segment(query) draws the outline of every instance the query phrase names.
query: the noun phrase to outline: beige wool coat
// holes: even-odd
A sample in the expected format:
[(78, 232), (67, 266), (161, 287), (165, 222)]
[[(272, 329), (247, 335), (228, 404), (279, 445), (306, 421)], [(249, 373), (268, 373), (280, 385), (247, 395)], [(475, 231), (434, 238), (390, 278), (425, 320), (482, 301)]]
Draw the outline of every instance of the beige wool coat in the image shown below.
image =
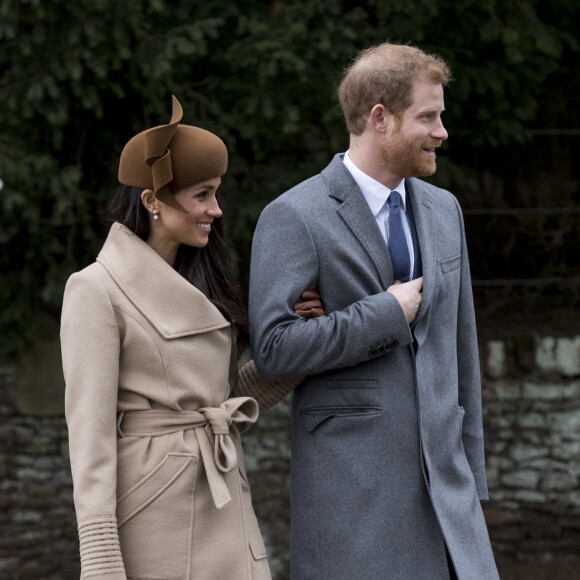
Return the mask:
[(96, 262), (70, 278), (65, 289), (61, 329), (62, 356), (66, 385), (66, 409), (81, 559), (81, 578), (116, 580), (262, 580), (271, 578), (265, 549), (251, 501), (239, 434), (258, 418), (258, 399), (261, 411), (280, 400), (298, 381), (271, 383), (258, 377), (252, 362), (238, 373), (228, 321), (208, 299), (167, 264), (154, 250), (123, 225), (114, 224)]

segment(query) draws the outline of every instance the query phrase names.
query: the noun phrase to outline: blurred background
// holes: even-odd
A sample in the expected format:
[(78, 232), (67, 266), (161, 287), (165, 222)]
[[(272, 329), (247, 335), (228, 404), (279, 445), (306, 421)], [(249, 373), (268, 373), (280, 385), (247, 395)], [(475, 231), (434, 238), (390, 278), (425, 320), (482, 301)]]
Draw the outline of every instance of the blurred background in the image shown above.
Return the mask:
[[(62, 402), (64, 389), (58, 343), (59, 317), (64, 285), (69, 275), (93, 262), (110, 228), (101, 213), (116, 189), (119, 152), (130, 137), (147, 127), (169, 121), (173, 93), (184, 107), (184, 123), (201, 126), (224, 138), (231, 160), (221, 191), (235, 267), (246, 293), (252, 232), (262, 207), (285, 190), (324, 168), (335, 153), (346, 150), (349, 141), (335, 93), (342, 70), (359, 49), (386, 41), (409, 43), (442, 55), (450, 64), (455, 78), (446, 91), (445, 124), (450, 136), (438, 157), (438, 171), (429, 181), (454, 192), (464, 209), (481, 348), (488, 476), (491, 495), (485, 514), (503, 579), (580, 578), (580, 183), (580, 4), (575, 0), (298, 0), (294, 1), (222, 0), (0, 0), (0, 578), (78, 578), (76, 531)], [(288, 475), (290, 467), (288, 401), (283, 402), (250, 431), (245, 445), (258, 516), (267, 541), (275, 580), (288, 579)]]

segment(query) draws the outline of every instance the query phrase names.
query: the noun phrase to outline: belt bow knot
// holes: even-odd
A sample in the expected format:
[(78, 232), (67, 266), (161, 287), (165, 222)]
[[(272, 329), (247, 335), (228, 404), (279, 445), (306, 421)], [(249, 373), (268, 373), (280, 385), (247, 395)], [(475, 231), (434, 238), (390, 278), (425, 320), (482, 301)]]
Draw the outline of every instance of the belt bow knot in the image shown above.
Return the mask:
[(237, 397), (228, 399), (216, 407), (207, 407), (194, 411), (177, 411), (154, 410), (120, 412), (118, 419), (118, 433), (120, 437), (130, 436), (145, 437), (165, 435), (179, 431), (193, 429), (199, 445), (200, 453), (215, 506), (220, 509), (230, 501), (231, 497), (223, 475), (235, 469), (238, 465), (238, 455), (234, 441), (231, 436), (233, 427), (242, 432), (258, 419), (259, 409), (257, 402), (252, 397)]
[[(210, 440), (213, 434), (214, 461), (219, 470), (225, 473), (230, 471), (237, 467), (238, 463), (236, 448), (230, 434), (231, 423), (238, 424), (246, 428), (257, 419), (258, 408), (253, 399), (245, 398), (236, 398), (227, 400), (218, 407), (202, 408), (198, 411), (203, 414), (207, 420), (205, 430)], [(254, 405), (248, 406), (249, 401), (253, 401)]]

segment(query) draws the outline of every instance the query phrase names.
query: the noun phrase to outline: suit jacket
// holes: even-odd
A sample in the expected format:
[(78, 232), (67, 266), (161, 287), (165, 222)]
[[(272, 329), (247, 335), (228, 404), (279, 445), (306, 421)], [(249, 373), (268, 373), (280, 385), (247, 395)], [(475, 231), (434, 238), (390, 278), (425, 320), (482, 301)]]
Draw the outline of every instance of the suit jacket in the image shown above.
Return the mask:
[[(277, 198), (262, 213), (254, 235), (250, 287), (250, 318), (254, 359), (261, 373), (274, 380), (301, 373), (309, 375), (293, 395), (292, 482), (292, 579), (430, 580), (448, 578), (445, 550), (447, 546), (460, 579), (492, 580), (498, 577), (479, 500), (487, 498), (483, 442), (479, 364), (469, 267), (462, 217), (458, 202), (450, 193), (413, 178), (406, 180), (424, 276), (423, 300), (415, 320), (410, 328), (398, 301), (386, 290), (393, 282), (392, 265), (384, 239), (358, 186), (337, 154), (325, 170)], [(317, 287), (329, 316), (304, 321), (291, 310), (304, 288)]]
[[(65, 290), (61, 329), (62, 352), (66, 387), (66, 408), (75, 505), (79, 526), (82, 578), (117, 580), (140, 578), (267, 580), (270, 576), (264, 545), (252, 507), (239, 433), (258, 417), (255, 400), (243, 395), (256, 394), (266, 383), (252, 380), (252, 362), (239, 373), (232, 352), (229, 322), (205, 296), (168, 265), (153, 249), (123, 225), (114, 224), (96, 262), (70, 277)], [(287, 391), (270, 383), (264, 408), (280, 399)]]

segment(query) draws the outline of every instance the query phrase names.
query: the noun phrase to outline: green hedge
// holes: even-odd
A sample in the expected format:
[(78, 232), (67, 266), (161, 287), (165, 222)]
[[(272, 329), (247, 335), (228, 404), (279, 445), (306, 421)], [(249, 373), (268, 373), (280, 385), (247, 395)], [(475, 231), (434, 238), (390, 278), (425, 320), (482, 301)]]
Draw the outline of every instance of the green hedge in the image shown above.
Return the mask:
[[(323, 167), (335, 151), (346, 149), (348, 141), (334, 92), (343, 66), (359, 48), (384, 41), (409, 42), (443, 55), (451, 64), (455, 78), (446, 95), (446, 123), (452, 139), (434, 181), (477, 203), (486, 171), (498, 175), (521, 162), (530, 136), (527, 128), (550, 122), (546, 110), (547, 93), (565, 108), (579, 100), (567, 91), (572, 78), (578, 84), (576, 24), (580, 13), (575, 0), (505, 2), (501, 0), (370, 0), (362, 3), (333, 0), (263, 1), (207, 0), (203, 2), (148, 0), (0, 0), (0, 178), (5, 183), (0, 195), (0, 331), (2, 356), (15, 356), (39, 335), (56, 333), (63, 286), (70, 273), (92, 262), (107, 232), (100, 213), (116, 187), (117, 160), (124, 142), (137, 131), (169, 119), (171, 93), (176, 94), (184, 107), (186, 123), (199, 125), (219, 134), (229, 147), (231, 162), (222, 190), (240, 276), (245, 281), (252, 231), (262, 206), (288, 187)], [(522, 202), (506, 194), (493, 202), (508, 205)], [(578, 105), (565, 119), (578, 126)], [(567, 204), (575, 193), (573, 178), (569, 178)], [(533, 196), (529, 203), (542, 202)]]

